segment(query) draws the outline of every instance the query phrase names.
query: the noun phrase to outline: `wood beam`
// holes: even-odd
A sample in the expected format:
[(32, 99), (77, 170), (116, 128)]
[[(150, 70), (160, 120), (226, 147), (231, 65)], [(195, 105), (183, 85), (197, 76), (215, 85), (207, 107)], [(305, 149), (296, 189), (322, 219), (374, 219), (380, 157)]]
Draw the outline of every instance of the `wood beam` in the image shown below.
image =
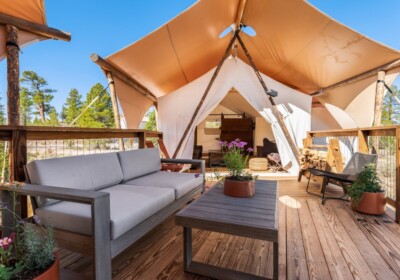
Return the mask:
[(240, 29), (240, 26), (243, 16), (246, 3), (247, 0), (240, 0), (240, 3), (239, 3), (237, 12), (235, 20), (235, 30), (238, 29)]
[(215, 80), (227, 57), (228, 57), (230, 51), (236, 39), (237, 34), (240, 32), (240, 29), (236, 29), (234, 34), (231, 39), (218, 65), (215, 70), (211, 79), (205, 91), (190, 120), (183, 134), (173, 155), (173, 158), (176, 158), (178, 153), (182, 146), (183, 142), (186, 138), (192, 125), (193, 125), (194, 121), (198, 114)]
[(7, 61), (7, 107), (8, 125), (19, 125), (20, 112), (20, 108), (19, 77), (19, 58), (18, 35), (19, 30), (15, 26), (7, 25), (6, 28), (6, 39)]
[(318, 96), (323, 94), (328, 91), (344, 86), (351, 83), (357, 82), (364, 79), (371, 77), (377, 74), (378, 72), (383, 71), (388, 71), (398, 67), (400, 67), (400, 59), (383, 65), (365, 72), (342, 81), (329, 86), (321, 89), (318, 91), (314, 92), (309, 95), (314, 96)]
[[(115, 87), (114, 80), (111, 72), (106, 72), (107, 79), (109, 84), (111, 101), (112, 101), (113, 112), (114, 114), (115, 128), (117, 129), (121, 129), (120, 116), (119, 111), (118, 104)], [(122, 152), (123, 151), (125, 150), (123, 138), (120, 138), (119, 141), (119, 148)]]
[(92, 54), (90, 57), (91, 60), (98, 65), (106, 72), (110, 72), (114, 75), (113, 76), (121, 80), (133, 88), (141, 93), (148, 98), (155, 102), (157, 101), (157, 97), (149, 90), (147, 88), (131, 77), (128, 74), (117, 68), (109, 62), (105, 60), (97, 54)]
[(35, 34), (48, 38), (66, 41), (71, 41), (71, 34), (60, 30), (49, 27), (47, 25), (41, 24), (36, 23), (19, 18), (11, 16), (6, 14), (0, 13), (0, 25), (11, 25), (16, 27), (20, 30), (26, 31)]
[(272, 96), (269, 94), (270, 92), (265, 83), (260, 73), (248, 51), (244, 43), (238, 33), (236, 33), (236, 37), (238, 40), (250, 64), (255, 72), (258, 79), (268, 97), (269, 100), (272, 106), (272, 111), (274, 115), (275, 115), (282, 130), (295, 157), (298, 164), (300, 165), (300, 161), (299, 159), (300, 155), (297, 147), (285, 124), (284, 119), (282, 115), (277, 108), (277, 107)]

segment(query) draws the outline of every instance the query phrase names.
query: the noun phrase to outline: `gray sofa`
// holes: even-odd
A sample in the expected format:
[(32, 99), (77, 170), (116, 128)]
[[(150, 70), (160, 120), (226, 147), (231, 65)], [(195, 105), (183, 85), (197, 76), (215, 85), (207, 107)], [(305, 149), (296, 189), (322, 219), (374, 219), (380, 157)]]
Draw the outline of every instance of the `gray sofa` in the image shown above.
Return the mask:
[[(117, 255), (187, 203), (204, 188), (204, 161), (198, 160), (161, 160), (157, 149), (142, 149), (130, 151), (32, 161), (25, 167), (30, 183), (24, 186), (21, 192), (33, 196), (34, 211), (40, 224), (54, 226), (60, 246), (80, 251), (94, 256), (95, 266), (94, 271), (96, 279), (111, 279), (111, 258)], [(160, 171), (161, 164), (166, 162), (177, 163), (188, 163), (199, 166), (202, 170), (201, 174), (164, 172)]]

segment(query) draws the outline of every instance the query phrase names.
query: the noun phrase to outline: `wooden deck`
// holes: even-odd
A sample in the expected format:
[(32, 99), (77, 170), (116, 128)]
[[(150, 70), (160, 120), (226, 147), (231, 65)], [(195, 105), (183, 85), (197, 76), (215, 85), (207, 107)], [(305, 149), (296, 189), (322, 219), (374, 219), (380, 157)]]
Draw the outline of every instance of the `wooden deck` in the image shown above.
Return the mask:
[[(305, 192), (305, 182), (289, 181), (279, 181), (279, 269), (279, 279), (400, 279), (400, 226), (386, 216), (376, 217), (364, 215), (351, 211), (346, 202), (330, 200), (322, 207), (320, 199)], [(113, 279), (208, 279), (200, 276), (183, 272), (183, 242), (182, 229), (174, 225), (173, 216), (113, 260)], [(195, 260), (268, 277), (272, 277), (272, 244), (268, 242), (197, 230), (193, 230), (193, 252)], [(62, 267), (78, 272), (84, 276), (91, 277), (91, 259), (65, 250), (60, 250)]]

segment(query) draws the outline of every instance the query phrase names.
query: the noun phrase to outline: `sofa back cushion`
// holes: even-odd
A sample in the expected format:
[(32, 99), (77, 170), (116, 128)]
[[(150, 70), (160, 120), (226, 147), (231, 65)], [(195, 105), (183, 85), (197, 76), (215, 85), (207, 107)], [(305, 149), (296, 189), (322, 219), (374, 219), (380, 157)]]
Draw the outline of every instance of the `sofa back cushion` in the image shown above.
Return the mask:
[(123, 177), (117, 154), (115, 153), (106, 153), (102, 154), (98, 154), (77, 156), (40, 160), (30, 162), (27, 166), (27, 170), (30, 181), (33, 184), (57, 187), (61, 187), (85, 190), (96, 190), (111, 186), (120, 183)]
[(141, 149), (128, 151), (118, 152), (118, 155), (120, 162), (123, 174), (123, 181), (126, 181), (142, 176), (161, 170), (161, 163), (159, 150), (155, 148), (149, 148), (147, 149)]

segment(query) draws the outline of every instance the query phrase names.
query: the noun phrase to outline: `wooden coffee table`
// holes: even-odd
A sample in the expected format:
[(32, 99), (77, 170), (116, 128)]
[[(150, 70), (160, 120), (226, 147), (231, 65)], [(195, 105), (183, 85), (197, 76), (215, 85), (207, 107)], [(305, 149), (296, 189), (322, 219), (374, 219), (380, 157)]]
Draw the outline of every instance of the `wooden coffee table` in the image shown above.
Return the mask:
[(236, 198), (224, 196), (222, 187), (216, 186), (197, 200), (187, 206), (175, 215), (175, 220), (177, 225), (183, 226), (184, 234), (184, 267), (185, 271), (219, 279), (266, 279), (258, 276), (198, 262), (192, 260), (192, 228), (224, 233), (239, 236), (270, 241), (273, 242), (273, 275), (274, 279), (278, 279), (278, 230), (277, 195), (277, 181), (260, 181), (255, 182), (255, 196), (251, 198)]

